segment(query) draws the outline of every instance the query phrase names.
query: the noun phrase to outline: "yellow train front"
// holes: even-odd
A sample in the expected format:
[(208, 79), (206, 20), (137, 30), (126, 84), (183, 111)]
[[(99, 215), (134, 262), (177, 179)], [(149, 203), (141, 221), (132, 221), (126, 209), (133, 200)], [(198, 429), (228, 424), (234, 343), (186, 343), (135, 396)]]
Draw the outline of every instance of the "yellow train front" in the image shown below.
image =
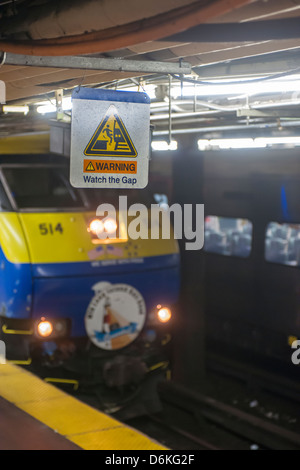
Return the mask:
[[(174, 315), (172, 309), (179, 295), (179, 255), (176, 240), (132, 240), (124, 232), (122, 238), (100, 240), (97, 235), (97, 224), (102, 224), (101, 218), (95, 217), (97, 206), (104, 202), (113, 204), (112, 195), (119, 196), (118, 192), (99, 190), (76, 190), (69, 185), (68, 167), (63, 158), (51, 155), (46, 156), (2, 155), (0, 159), (0, 312), (1, 328), (0, 339), (5, 342), (7, 359), (22, 364), (43, 366), (43, 373), (49, 381), (67, 382), (83, 388), (94, 388), (105, 410), (121, 410), (131, 403), (131, 414), (137, 414), (137, 410), (152, 411), (148, 406), (156, 408), (155, 389), (156, 383), (169, 368), (169, 346)], [(152, 203), (150, 193), (128, 191), (129, 201)], [(110, 230), (108, 222), (105, 229)]]

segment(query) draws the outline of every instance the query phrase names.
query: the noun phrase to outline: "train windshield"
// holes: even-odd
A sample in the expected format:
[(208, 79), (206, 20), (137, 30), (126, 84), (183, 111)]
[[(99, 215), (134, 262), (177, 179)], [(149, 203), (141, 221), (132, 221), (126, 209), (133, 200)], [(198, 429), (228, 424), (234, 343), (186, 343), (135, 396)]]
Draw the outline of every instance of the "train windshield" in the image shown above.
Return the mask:
[(2, 171), (10, 193), (18, 209), (22, 210), (31, 209), (46, 209), (55, 208), (56, 210), (72, 208), (82, 208), (86, 205), (81, 193), (71, 186), (68, 180), (67, 168), (48, 166), (18, 166), (14, 167), (10, 167), (4, 167)]
[(70, 209), (75, 210), (89, 209), (94, 210), (101, 204), (106, 203), (113, 204), (117, 209), (119, 206), (119, 196), (127, 196), (127, 206), (137, 203), (143, 204), (147, 207), (162, 202), (154, 196), (149, 188), (145, 190), (127, 189), (120, 190), (110, 189), (77, 189), (72, 187), (69, 181), (69, 170), (67, 166), (41, 165), (20, 165), (16, 166), (4, 165), (2, 169), (7, 191), (10, 197), (13, 201), (16, 209), (25, 211), (34, 210), (34, 211), (51, 209), (57, 211)]
[(115, 208), (119, 208), (119, 196), (126, 196), (127, 207), (137, 203), (142, 204), (150, 209), (151, 204), (157, 204), (157, 200), (152, 193), (151, 189), (148, 188), (143, 190), (137, 189), (122, 189), (118, 190), (114, 189), (89, 189), (85, 190), (85, 194), (89, 201), (89, 203), (94, 210), (101, 204), (105, 203), (112, 204)]

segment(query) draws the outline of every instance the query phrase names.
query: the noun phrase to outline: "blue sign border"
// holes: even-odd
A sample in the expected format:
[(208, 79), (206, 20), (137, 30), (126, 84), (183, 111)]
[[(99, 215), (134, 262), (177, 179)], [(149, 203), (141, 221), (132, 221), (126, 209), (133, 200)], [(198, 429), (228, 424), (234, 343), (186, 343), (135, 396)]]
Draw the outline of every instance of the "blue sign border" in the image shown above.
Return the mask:
[(143, 92), (121, 91), (101, 89), (97, 89), (81, 87), (78, 87), (72, 91), (72, 100), (76, 99), (87, 100), (106, 101), (135, 103), (150, 104), (150, 98), (147, 94)]

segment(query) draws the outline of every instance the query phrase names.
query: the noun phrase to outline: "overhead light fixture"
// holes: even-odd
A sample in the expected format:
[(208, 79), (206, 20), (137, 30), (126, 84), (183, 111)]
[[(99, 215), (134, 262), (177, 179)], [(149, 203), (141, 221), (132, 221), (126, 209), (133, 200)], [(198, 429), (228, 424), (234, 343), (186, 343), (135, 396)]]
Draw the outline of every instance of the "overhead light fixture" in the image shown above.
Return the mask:
[(178, 145), (177, 141), (171, 141), (170, 145), (167, 141), (153, 141), (151, 144), (153, 150), (156, 151), (172, 151), (177, 150), (178, 146)]
[(240, 139), (216, 139), (206, 140), (202, 139), (198, 140), (198, 146), (199, 150), (206, 150), (214, 148), (224, 149), (241, 148), (250, 148), (265, 147), (264, 143), (256, 143), (254, 139), (250, 138), (242, 138)]
[[(38, 103), (37, 109), (37, 112), (40, 114), (56, 113), (57, 109), (55, 102), (52, 102), (54, 103), (47, 101)], [(67, 111), (72, 109), (72, 102), (71, 97), (67, 97), (62, 99), (62, 107), (63, 111)]]
[(288, 136), (290, 137), (273, 137), (249, 138), (225, 139), (202, 139), (198, 140), (198, 149), (203, 151), (206, 150), (219, 149), (223, 150), (228, 149), (242, 149), (261, 148), (265, 148), (269, 146), (288, 146), (293, 147), (300, 146), (300, 137)]
[(252, 82), (245, 78), (244, 84), (241, 79), (228, 83), (228, 80), (224, 81), (220, 80), (197, 84), (185, 83), (182, 86), (178, 84), (174, 85), (171, 90), (171, 94), (174, 99), (180, 97), (185, 98), (193, 96), (210, 96), (225, 95), (229, 100), (232, 95), (239, 97), (236, 95), (248, 96), (266, 93), (278, 93), (297, 92), (297, 98), (299, 99), (298, 93), (300, 93), (300, 80), (298, 75), (293, 75), (285, 78), (264, 80), (254, 79)]
[(28, 114), (29, 110), (29, 107), (20, 105), (21, 106), (11, 105), (5, 105), (2, 107), (3, 113), (21, 113), (25, 115)]

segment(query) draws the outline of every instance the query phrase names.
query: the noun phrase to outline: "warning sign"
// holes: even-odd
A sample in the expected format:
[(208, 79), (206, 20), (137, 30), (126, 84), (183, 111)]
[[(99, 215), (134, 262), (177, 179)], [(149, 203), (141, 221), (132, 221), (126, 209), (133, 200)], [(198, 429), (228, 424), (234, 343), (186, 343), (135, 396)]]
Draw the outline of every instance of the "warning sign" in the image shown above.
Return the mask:
[(106, 161), (100, 160), (102, 161), (96, 160), (84, 160), (84, 173), (94, 172), (95, 173), (120, 173), (127, 174), (125, 173), (136, 174), (137, 172), (137, 165), (136, 161), (129, 162), (127, 161), (114, 161), (110, 160)]
[(115, 106), (111, 105), (95, 132), (83, 153), (87, 156), (107, 156), (137, 157), (137, 152), (126, 128)]
[(71, 144), (70, 167), (70, 181), (73, 186), (79, 188), (112, 188), (141, 189), (146, 187), (148, 183), (150, 138), (150, 99), (146, 93), (85, 88), (82, 87), (73, 91), (72, 100)]

